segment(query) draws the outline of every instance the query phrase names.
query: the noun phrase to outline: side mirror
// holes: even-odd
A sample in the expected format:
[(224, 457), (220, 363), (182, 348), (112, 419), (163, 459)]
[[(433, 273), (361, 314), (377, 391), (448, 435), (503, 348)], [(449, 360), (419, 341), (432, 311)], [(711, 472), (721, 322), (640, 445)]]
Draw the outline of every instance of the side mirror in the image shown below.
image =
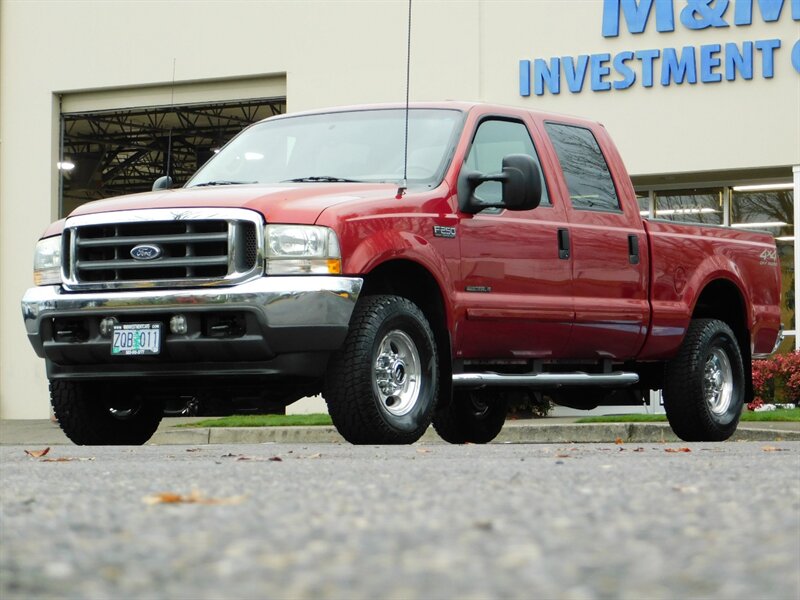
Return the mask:
[[(484, 174), (463, 169), (459, 176), (458, 187), (459, 208), (464, 212), (474, 214), (488, 208), (495, 207), (518, 211), (535, 209), (541, 202), (541, 180), (539, 168), (535, 160), (530, 156), (522, 154), (504, 156), (502, 163), (502, 173)], [(497, 181), (502, 183), (502, 200), (498, 203), (485, 202), (475, 197), (474, 192), (479, 185), (488, 181)]]
[(153, 183), (152, 191), (162, 190), (171, 188), (173, 184), (173, 179), (169, 176), (162, 176), (155, 180), (154, 185)]

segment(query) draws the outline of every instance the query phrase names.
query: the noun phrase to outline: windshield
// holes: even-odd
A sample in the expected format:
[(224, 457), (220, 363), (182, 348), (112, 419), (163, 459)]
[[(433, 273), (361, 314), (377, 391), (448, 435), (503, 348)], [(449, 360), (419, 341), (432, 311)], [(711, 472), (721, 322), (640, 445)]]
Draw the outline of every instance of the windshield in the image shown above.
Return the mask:
[[(349, 112), (339, 112), (284, 118), (261, 122), (243, 131), (196, 173), (186, 186), (309, 181), (401, 182), (404, 174), (405, 109), (375, 109)], [(409, 117), (408, 184), (433, 187), (441, 182), (454, 148), (462, 116), (461, 111), (445, 109), (411, 109)]]

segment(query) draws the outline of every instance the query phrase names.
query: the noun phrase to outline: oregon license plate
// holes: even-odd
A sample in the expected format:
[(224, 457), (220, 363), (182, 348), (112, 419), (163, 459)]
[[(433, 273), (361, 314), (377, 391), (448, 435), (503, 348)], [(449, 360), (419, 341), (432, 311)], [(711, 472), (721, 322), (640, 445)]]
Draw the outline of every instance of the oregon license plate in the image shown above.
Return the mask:
[(111, 350), (111, 355), (148, 355), (160, 353), (161, 333), (161, 323), (130, 323), (114, 325)]

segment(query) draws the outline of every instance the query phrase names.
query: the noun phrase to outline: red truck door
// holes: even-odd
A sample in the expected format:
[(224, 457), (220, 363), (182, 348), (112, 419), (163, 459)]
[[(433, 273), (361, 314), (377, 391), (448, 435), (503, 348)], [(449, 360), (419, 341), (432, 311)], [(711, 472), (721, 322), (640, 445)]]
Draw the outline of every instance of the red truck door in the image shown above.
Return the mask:
[(563, 198), (569, 198), (567, 213), (569, 224), (569, 251), (572, 262), (572, 291), (574, 295), (575, 319), (568, 347), (569, 357), (623, 359), (635, 357), (643, 344), (649, 323), (650, 311), (648, 296), (648, 257), (647, 242), (634, 192), (627, 174), (604, 129), (592, 130), (583, 125), (561, 122), (545, 121), (543, 125), (561, 166), (559, 187)]
[[(564, 207), (551, 202), (547, 182), (543, 179), (542, 204), (534, 210), (515, 212), (497, 209), (487, 209), (475, 215), (461, 213), (458, 231), (461, 247), (461, 276), (456, 293), (467, 314), (457, 329), (456, 349), (458, 358), (543, 358), (563, 356), (574, 316), (570, 285), (570, 264), (568, 260), (560, 260), (557, 245), (558, 231), (567, 227)], [(501, 171), (503, 156), (525, 153), (540, 161), (524, 113), (517, 118), (485, 115), (472, 126), (473, 134), (463, 167), (489, 174)], [(487, 181), (476, 189), (476, 195), (484, 201), (500, 201), (502, 184)]]

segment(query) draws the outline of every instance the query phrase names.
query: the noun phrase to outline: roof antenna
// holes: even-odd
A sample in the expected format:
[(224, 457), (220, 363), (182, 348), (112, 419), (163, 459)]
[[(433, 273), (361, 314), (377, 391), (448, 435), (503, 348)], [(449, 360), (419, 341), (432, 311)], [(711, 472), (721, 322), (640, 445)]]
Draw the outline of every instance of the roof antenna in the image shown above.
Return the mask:
[(410, 74), (411, 31), (412, 19), (412, 0), (408, 0), (408, 21), (407, 44), (407, 62), (406, 85), (405, 125), (404, 146), (404, 155), (403, 178), (401, 185), (398, 189), (395, 199), (401, 199), (405, 193), (408, 187), (407, 175), (408, 159), (408, 141), (409, 119), (409, 106)]
[[(171, 169), (172, 135), (174, 129), (170, 126), (168, 136), (167, 160), (166, 165), (166, 174), (157, 178), (152, 187), (153, 191), (163, 190), (172, 188), (173, 180), (170, 175)], [(173, 58), (173, 69), (171, 90), (170, 111), (164, 115), (166, 120), (168, 114), (174, 110), (175, 71), (176, 67), (176, 58)], [(163, 121), (159, 125), (163, 123)]]
[[(173, 186), (170, 173), (171, 171), (171, 160), (172, 138), (173, 128), (170, 126), (168, 137), (167, 166), (166, 171), (166, 175), (169, 179), (169, 187)], [(175, 74), (176, 70), (176, 59), (174, 56), (173, 61), (173, 67), (171, 91), (170, 112), (174, 109)]]

